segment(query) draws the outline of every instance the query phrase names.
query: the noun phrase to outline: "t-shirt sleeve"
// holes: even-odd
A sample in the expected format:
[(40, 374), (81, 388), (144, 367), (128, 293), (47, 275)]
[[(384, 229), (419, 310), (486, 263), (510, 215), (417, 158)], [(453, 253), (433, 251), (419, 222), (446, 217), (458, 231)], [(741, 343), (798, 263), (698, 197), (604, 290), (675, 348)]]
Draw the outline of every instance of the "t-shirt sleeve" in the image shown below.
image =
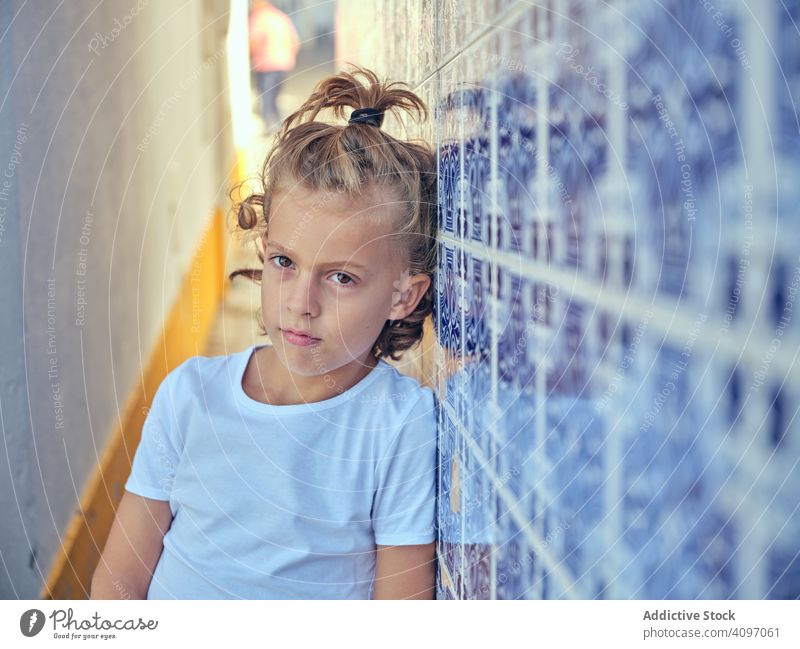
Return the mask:
[(376, 484), (372, 512), (372, 523), (376, 545), (407, 545), (428, 543), (435, 540), (434, 524), (435, 508), (437, 448), (437, 410), (435, 396), (431, 388), (425, 388), (423, 396), (411, 411), (376, 466)]
[(151, 407), (146, 416), (142, 431), (141, 438), (133, 459), (131, 473), (125, 485), (127, 491), (149, 498), (160, 500), (169, 500), (182, 447), (175, 428), (172, 414), (175, 391), (173, 386), (177, 367), (160, 384), (153, 398)]

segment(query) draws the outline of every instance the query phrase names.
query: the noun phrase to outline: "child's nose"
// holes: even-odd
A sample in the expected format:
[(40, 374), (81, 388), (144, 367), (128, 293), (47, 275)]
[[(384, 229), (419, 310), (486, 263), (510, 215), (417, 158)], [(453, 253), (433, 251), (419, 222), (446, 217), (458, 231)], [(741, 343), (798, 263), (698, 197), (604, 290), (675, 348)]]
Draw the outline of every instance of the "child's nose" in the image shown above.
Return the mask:
[(316, 287), (312, 278), (307, 276), (306, 279), (298, 279), (288, 284), (284, 284), (285, 289), (288, 290), (286, 305), (289, 310), (296, 315), (304, 315), (317, 316), (318, 306), (316, 291)]

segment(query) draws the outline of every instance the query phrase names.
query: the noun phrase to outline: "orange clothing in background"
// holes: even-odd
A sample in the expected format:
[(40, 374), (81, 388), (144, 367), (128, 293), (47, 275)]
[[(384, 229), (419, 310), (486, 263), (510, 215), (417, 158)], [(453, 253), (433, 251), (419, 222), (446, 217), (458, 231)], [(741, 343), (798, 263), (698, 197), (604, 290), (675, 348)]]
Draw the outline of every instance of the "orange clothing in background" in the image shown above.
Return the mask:
[(271, 5), (260, 5), (255, 8), (250, 16), (249, 25), (250, 51), (252, 68), (257, 71), (291, 70), (295, 67), (297, 51), (299, 50), (300, 42), (297, 32), (290, 18), (283, 12)]

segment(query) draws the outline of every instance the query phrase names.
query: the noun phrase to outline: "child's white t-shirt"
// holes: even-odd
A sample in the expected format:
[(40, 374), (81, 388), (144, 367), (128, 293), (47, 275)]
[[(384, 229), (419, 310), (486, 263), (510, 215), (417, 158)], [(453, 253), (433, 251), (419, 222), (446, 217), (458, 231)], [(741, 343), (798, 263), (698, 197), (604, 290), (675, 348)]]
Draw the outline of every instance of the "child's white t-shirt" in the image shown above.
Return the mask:
[(242, 377), (255, 345), (239, 353), (214, 357), (192, 357), (167, 375), (155, 394), (125, 488), (144, 497), (168, 501), (174, 517), (148, 591), (148, 599), (367, 599), (372, 596), (376, 545), (424, 544), (434, 540), (437, 408), (433, 391), (382, 360), (368, 375), (346, 391), (324, 401), (287, 405), (264, 404), (249, 397), (242, 388)]

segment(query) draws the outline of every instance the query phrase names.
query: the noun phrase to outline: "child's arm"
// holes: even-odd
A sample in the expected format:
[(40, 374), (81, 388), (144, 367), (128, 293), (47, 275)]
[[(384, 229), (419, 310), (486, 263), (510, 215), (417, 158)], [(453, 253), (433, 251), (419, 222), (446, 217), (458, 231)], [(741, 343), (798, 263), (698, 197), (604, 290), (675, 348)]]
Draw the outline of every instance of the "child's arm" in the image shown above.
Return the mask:
[(107, 541), (96, 570), (92, 578), (90, 599), (146, 599), (152, 575), (163, 548), (163, 538), (170, 526), (173, 518), (169, 501), (146, 498), (125, 490)]
[(435, 542), (427, 544), (394, 546), (378, 544), (373, 599), (433, 599), (435, 595)]

